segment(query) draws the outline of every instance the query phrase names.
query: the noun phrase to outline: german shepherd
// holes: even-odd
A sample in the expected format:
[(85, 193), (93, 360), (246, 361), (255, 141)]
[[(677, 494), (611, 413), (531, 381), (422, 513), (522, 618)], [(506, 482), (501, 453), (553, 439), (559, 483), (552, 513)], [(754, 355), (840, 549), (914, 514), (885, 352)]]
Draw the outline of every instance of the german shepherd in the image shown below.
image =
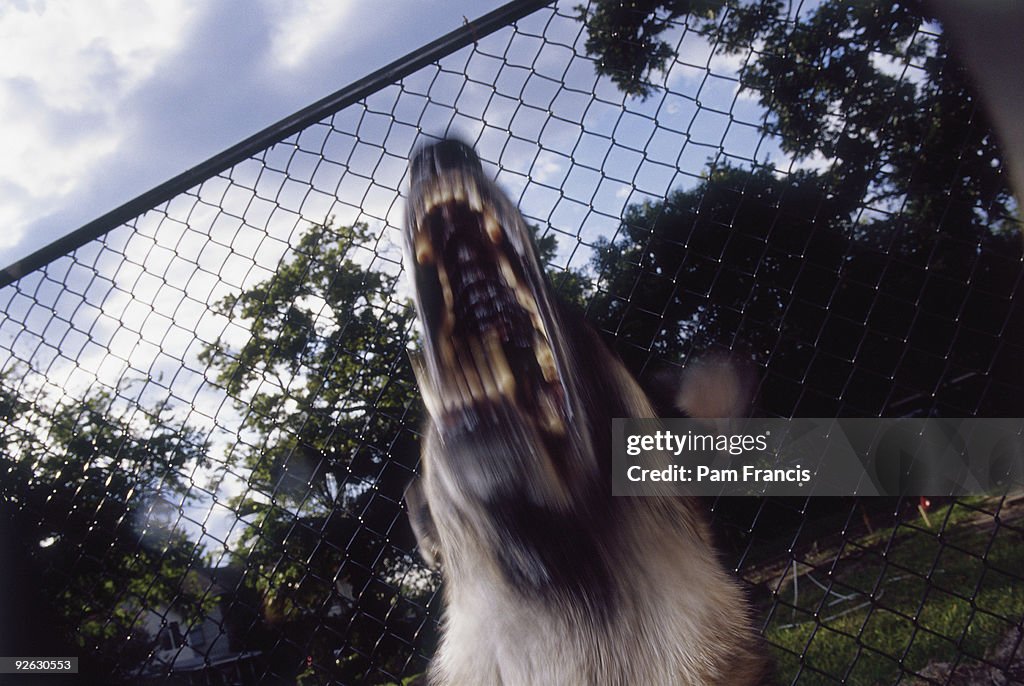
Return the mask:
[[(744, 685), (764, 683), (766, 667), (742, 592), (716, 558), (706, 523), (695, 501), (679, 497), (611, 498), (611, 418), (656, 416), (652, 401), (583, 319), (558, 303), (547, 286), (525, 222), (515, 206), (484, 173), (474, 150), (459, 141), (446, 140), (420, 149), (411, 160), (406, 249), (423, 333), (423, 352), (413, 362), (428, 415), (422, 452), (422, 477), (406, 492), (412, 525), (425, 560), (443, 569), (446, 608), (441, 641), (427, 677), (431, 685)], [(714, 416), (721, 411), (698, 406), (708, 379), (686, 383), (681, 396), (691, 414)]]

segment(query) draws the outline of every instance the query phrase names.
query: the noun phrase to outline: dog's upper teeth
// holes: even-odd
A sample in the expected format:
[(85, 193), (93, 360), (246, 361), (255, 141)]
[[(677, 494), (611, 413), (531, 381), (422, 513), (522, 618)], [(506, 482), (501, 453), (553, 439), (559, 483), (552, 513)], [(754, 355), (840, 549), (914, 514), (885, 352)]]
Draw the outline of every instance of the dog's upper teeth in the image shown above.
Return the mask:
[(503, 253), (499, 253), (498, 258), (499, 269), (507, 286), (513, 291), (520, 306), (527, 311), (535, 328), (539, 331), (543, 331), (539, 313), (535, 299), (528, 289), (521, 284), (507, 256)]
[(418, 264), (423, 265), (433, 264), (435, 261), (435, 253), (431, 241), (424, 231), (417, 230), (414, 237), (415, 247), (415, 257)]
[(441, 288), (443, 297), (448, 315), (445, 319), (450, 321), (454, 315), (454, 298), (450, 282), (445, 268), (442, 261), (437, 264), (437, 275)]
[(447, 185), (447, 189), (449, 200), (460, 202), (464, 202), (466, 199), (466, 190), (465, 186), (460, 177), (456, 179), (450, 179)]
[(507, 256), (503, 253), (498, 253), (498, 264), (503, 278), (507, 287), (514, 289), (519, 288), (518, 279)]
[(495, 244), (500, 244), (503, 238), (503, 235), (501, 227), (495, 215), (489, 211), (483, 211), (484, 228), (491, 241)]
[(563, 436), (566, 432), (566, 428), (562, 417), (548, 393), (539, 393), (539, 405), (541, 412), (541, 418), (542, 428), (552, 435)]
[(483, 211), (483, 205), (479, 190), (475, 183), (469, 183), (465, 185), (466, 195), (470, 209), (481, 214)]

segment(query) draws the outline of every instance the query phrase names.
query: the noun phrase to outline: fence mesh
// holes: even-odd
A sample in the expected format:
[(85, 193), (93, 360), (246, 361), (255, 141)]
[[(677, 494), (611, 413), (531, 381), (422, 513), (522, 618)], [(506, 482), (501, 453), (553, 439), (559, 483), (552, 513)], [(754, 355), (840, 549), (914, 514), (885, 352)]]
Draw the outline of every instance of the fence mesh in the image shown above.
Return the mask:
[[(808, 5), (696, 3), (688, 15), (675, 2), (545, 6), (501, 28), (468, 23), (459, 48), (319, 117), (316, 121), (50, 261), (0, 290), (0, 390), (1, 606), (7, 613), (0, 644), (8, 654), (77, 654), (92, 683), (396, 683), (423, 672), (437, 636), (439, 579), (419, 561), (401, 504), (403, 489), (416, 470), (420, 407), (405, 351), (416, 335), (398, 250), (408, 157), (423, 140), (454, 134), (472, 142), (485, 165), (534, 225), (555, 286), (578, 303), (641, 379), (709, 354), (731, 354), (757, 376), (756, 413), (768, 416), (1021, 416), (1024, 393), (1021, 241), (994, 137), (937, 23), (913, 5), (823, 2)], [(1022, 650), (1024, 497), (1013, 487), (1000, 496), (959, 499), (733, 499), (710, 502), (724, 558), (748, 587), (783, 683), (1009, 683), (1024, 680)]]

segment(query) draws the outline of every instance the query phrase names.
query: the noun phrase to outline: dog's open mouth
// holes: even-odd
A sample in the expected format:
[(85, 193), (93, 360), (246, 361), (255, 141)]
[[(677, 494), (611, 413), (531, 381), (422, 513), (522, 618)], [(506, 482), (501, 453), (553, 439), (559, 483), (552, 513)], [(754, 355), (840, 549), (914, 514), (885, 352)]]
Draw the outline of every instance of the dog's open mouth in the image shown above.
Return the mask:
[(564, 435), (567, 417), (564, 393), (546, 319), (551, 305), (546, 301), (540, 268), (534, 256), (523, 219), (483, 174), (476, 154), (462, 143), (448, 140), (420, 150), (412, 161), (407, 236), (414, 269), (418, 309), (424, 327), (426, 368), (436, 392), (431, 414), (450, 428), (477, 428), (490, 410), (513, 406), (532, 420), (549, 439)]

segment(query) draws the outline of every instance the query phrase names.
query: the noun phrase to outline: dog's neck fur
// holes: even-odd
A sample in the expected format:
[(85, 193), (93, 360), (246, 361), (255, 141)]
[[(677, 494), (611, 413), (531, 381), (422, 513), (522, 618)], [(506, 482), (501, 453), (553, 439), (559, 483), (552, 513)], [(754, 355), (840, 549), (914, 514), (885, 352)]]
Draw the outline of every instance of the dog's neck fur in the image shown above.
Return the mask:
[(444, 635), (432, 669), (432, 684), (683, 684), (692, 685), (761, 683), (763, 663), (753, 649), (755, 638), (750, 635), (744, 601), (731, 579), (723, 572), (703, 539), (703, 526), (684, 508), (664, 507), (658, 498), (634, 503), (643, 511), (622, 528), (615, 564), (623, 572), (614, 576), (614, 607), (598, 616), (568, 598), (561, 602), (522, 593), (508, 584), (484, 550), (477, 556), (465, 555), (446, 567), (447, 610)]

